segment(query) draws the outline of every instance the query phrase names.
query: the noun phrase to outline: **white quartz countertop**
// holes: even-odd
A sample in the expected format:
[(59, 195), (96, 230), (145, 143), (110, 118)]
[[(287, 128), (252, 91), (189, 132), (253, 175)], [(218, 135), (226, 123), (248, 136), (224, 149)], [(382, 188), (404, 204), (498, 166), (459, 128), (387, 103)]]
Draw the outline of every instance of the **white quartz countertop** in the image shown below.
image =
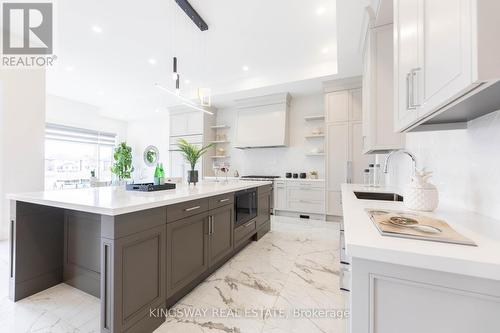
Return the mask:
[(108, 187), (81, 189), (43, 191), (39, 192), (11, 194), (7, 195), (7, 199), (49, 206), (113, 216), (169, 205), (173, 204), (217, 195), (265, 185), (273, 182), (261, 181), (231, 181), (225, 182), (201, 181), (196, 186), (184, 184), (177, 184), (177, 188), (173, 190), (150, 192), (126, 191), (124, 186), (116, 187)]
[(346, 252), (351, 258), (360, 258), (459, 274), (496, 280), (500, 280), (500, 221), (472, 212), (442, 205), (433, 213), (420, 213), (422, 214), (442, 219), (458, 232), (474, 241), (479, 246), (475, 247), (401, 238), (382, 236), (370, 219), (365, 209), (382, 209), (408, 211), (401, 202), (366, 200), (358, 200), (353, 191), (368, 192), (384, 192), (401, 193), (395, 188), (371, 188), (360, 185), (344, 184), (342, 188), (342, 195)]

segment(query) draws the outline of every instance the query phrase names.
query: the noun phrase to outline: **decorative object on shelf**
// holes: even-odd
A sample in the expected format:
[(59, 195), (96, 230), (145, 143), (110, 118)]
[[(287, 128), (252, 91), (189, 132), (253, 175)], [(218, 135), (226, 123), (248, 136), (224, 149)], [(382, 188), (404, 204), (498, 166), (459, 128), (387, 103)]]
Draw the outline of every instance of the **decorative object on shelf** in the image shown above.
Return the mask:
[(307, 175), (307, 174), (302, 172), (302, 173), (299, 174), (299, 178), (302, 179), (306, 179)]
[(417, 170), (412, 178), (412, 182), (407, 187), (404, 196), (404, 205), (410, 209), (421, 211), (434, 211), (438, 207), (439, 201), (439, 196), (438, 191), (435, 185), (428, 182), (429, 178), (432, 176), (432, 172), (427, 172), (424, 167), (421, 171)]
[(111, 172), (117, 176), (120, 185), (124, 181), (131, 178), (131, 174), (134, 170), (134, 167), (132, 165), (132, 148), (125, 143), (127, 142), (122, 142), (115, 148), (113, 157), (115, 162), (111, 168)]
[(209, 149), (213, 147), (213, 143), (200, 147), (199, 147), (188, 142), (184, 139), (179, 139), (177, 145), (182, 154), (186, 161), (190, 164), (191, 170), (188, 171), (188, 184), (193, 183), (195, 186), (198, 181), (198, 170), (194, 170), (198, 161), (204, 153), (206, 153)]
[(143, 154), (144, 162), (148, 167), (151, 167), (157, 164), (159, 159), (159, 151), (157, 147), (155, 146), (149, 145), (151, 146), (146, 147)]
[(217, 156), (225, 156), (226, 150), (223, 148), (217, 148)]
[(310, 171), (309, 174), (309, 178), (312, 179), (318, 179), (318, 171), (312, 170), (314, 171)]
[(298, 179), (298, 174), (297, 173), (293, 173), (293, 175), (292, 175), (294, 179)]
[(292, 173), (288, 172), (285, 174), (286, 179), (287, 178), (292, 178)]
[(320, 127), (316, 127), (318, 128), (314, 128), (312, 131), (312, 134), (315, 135), (321, 135), (323, 133), (323, 129)]
[(239, 178), (240, 176), (238, 170), (235, 170), (234, 175), (235, 178)]

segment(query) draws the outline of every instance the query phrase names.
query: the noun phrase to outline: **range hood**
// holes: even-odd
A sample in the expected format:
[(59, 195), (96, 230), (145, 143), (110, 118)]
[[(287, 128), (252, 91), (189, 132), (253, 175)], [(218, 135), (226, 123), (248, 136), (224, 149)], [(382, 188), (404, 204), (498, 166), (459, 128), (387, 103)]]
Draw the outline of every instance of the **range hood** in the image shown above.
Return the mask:
[(235, 131), (235, 148), (242, 149), (265, 148), (284, 147), (288, 146), (289, 140), (289, 113), (291, 96), (287, 93), (276, 94), (237, 100), (235, 101), (237, 106), (237, 118)]

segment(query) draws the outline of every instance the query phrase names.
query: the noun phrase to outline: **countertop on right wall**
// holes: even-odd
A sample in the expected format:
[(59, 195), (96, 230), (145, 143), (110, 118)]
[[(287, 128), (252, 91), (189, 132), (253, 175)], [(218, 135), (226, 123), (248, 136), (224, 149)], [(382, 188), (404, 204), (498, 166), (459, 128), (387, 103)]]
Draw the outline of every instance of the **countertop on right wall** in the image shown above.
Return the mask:
[(392, 237), (382, 236), (372, 222), (365, 209), (397, 210), (402, 211), (407, 210), (402, 202), (367, 200), (360, 200), (354, 195), (355, 191), (365, 192), (369, 191), (378, 192), (402, 193), (398, 188), (390, 187), (383, 187), (375, 188), (352, 184), (343, 184), (342, 191), (346, 252), (351, 257), (452, 273), (495, 280), (500, 280), (500, 221), (485, 216), (477, 213), (453, 207), (442, 205), (433, 213), (417, 212), (422, 214), (444, 220), (458, 232), (474, 241), (478, 247)]

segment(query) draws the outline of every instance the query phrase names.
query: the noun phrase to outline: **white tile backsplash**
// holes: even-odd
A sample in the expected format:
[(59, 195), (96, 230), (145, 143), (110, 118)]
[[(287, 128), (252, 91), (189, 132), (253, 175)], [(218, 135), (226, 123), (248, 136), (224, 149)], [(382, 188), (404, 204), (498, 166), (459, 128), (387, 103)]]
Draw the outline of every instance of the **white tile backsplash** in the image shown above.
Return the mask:
[[(417, 156), (420, 168), (425, 167), (434, 173), (432, 181), (439, 189), (441, 201), (451, 205), (458, 206), (495, 218), (500, 218), (500, 110), (469, 122), (468, 129), (444, 131), (409, 133), (406, 139), (406, 147)], [(410, 162), (407, 156), (399, 155), (394, 158), (387, 181), (391, 184), (403, 186), (410, 181)]]

